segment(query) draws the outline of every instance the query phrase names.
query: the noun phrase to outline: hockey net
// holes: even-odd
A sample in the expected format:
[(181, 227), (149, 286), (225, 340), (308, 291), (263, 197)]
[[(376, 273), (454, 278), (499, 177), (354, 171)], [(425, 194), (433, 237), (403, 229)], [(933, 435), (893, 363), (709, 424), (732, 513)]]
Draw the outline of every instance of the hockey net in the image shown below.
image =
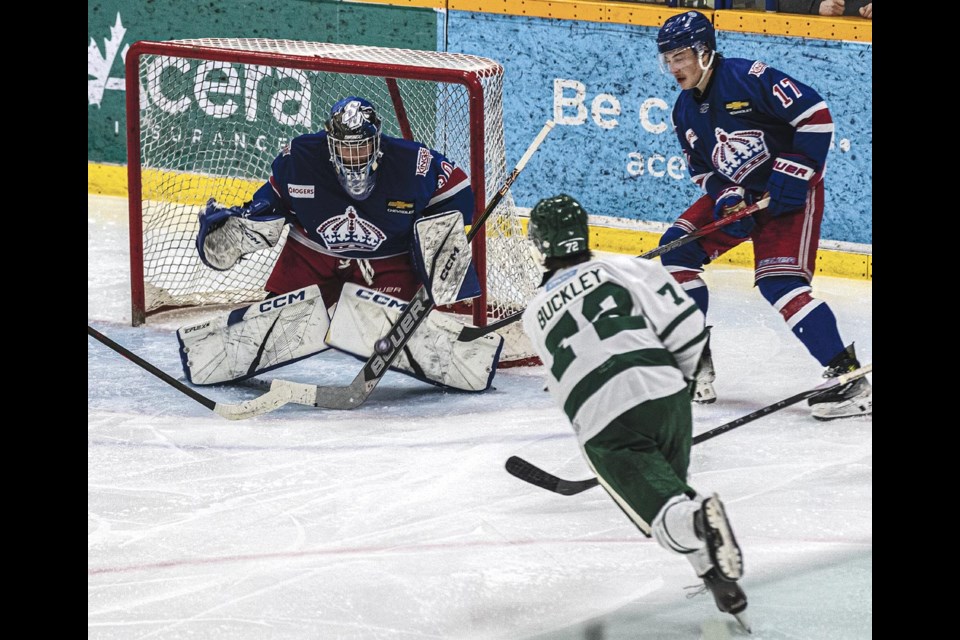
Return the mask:
[[(266, 39), (194, 39), (133, 44), (126, 57), (132, 313), (133, 325), (143, 324), (150, 314), (177, 307), (249, 303), (264, 298), (264, 284), (286, 239), (286, 231), (275, 248), (248, 255), (229, 271), (217, 272), (200, 263), (195, 246), (199, 212), (211, 196), (226, 207), (245, 203), (270, 174), (272, 160), (293, 136), (321, 130), (331, 105), (346, 94), (364, 96), (376, 106), (387, 135), (417, 140), (447, 156), (467, 171), (472, 181), (477, 216), (507, 178), (502, 107), (503, 68), (492, 60), (468, 55), (367, 46)], [(527, 248), (516, 206), (509, 192), (474, 239), (473, 252), (483, 291), (467, 310), (477, 327), (522, 308), (539, 282), (540, 273)], [(505, 364), (530, 361), (529, 345), (508, 335)]]

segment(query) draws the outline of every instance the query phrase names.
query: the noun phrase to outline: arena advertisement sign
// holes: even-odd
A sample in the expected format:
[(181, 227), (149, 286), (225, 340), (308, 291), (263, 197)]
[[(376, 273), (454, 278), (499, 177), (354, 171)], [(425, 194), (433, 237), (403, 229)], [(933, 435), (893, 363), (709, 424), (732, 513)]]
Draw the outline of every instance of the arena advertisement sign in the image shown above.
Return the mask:
[[(266, 4), (249, 0), (211, 5), (186, 5), (176, 0), (156, 0), (146, 3), (129, 0), (92, 0), (88, 4), (88, 162), (121, 164), (126, 163), (124, 61), (130, 45), (139, 40), (164, 40), (223, 37), (251, 32), (251, 25), (274, 38), (328, 42), (338, 42), (430, 50), (436, 50), (437, 20), (434, 10), (425, 8), (324, 2)], [(260, 76), (256, 69), (198, 68), (194, 65), (189, 68), (164, 68), (161, 81), (141, 93), (183, 114), (214, 119), (219, 127), (200, 127), (200, 135), (187, 122), (150, 133), (176, 144), (254, 145), (274, 155), (283, 143), (249, 136), (250, 117), (274, 117), (289, 123), (292, 132), (323, 125), (316, 117), (331, 105), (303, 106), (309, 84), (295, 74)], [(190, 84), (189, 89), (172, 88), (175, 82)], [(196, 136), (219, 136), (204, 141)], [(193, 73), (193, 79), (177, 77)]]

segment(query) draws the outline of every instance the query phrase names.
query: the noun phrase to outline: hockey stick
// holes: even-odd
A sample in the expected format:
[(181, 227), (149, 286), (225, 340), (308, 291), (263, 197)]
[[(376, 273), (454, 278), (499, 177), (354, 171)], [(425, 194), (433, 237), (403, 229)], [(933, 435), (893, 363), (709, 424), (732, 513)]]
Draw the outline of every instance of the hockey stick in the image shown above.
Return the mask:
[(676, 248), (708, 234), (727, 225), (767, 208), (769, 204), (770, 198), (765, 197), (752, 205), (709, 224), (675, 240), (647, 252), (638, 257), (650, 259), (661, 255)]
[(562, 495), (574, 495), (598, 485), (599, 481), (596, 477), (582, 480), (565, 480), (551, 474), (537, 467), (531, 463), (517, 456), (511, 456), (506, 461), (505, 468), (510, 474), (526, 482)]
[[(828, 380), (814, 388), (794, 395), (693, 437), (691, 445), (696, 445), (754, 420), (862, 377), (872, 371), (872, 364), (867, 364), (856, 370)], [(524, 481), (550, 491), (564, 495), (573, 495), (587, 490), (600, 484), (596, 477), (582, 480), (566, 480), (555, 476), (516, 456), (512, 456), (506, 461), (505, 468), (510, 474)]]
[[(709, 224), (675, 240), (635, 257), (640, 258), (651, 259), (713, 232), (725, 226), (762, 210), (768, 206), (770, 198), (766, 197), (747, 207), (735, 213)], [(474, 340), (510, 324), (520, 318), (525, 310), (522, 309), (483, 327), (463, 327), (457, 339), (462, 342), (466, 342)]]
[[(350, 409), (358, 407), (366, 400), (385, 374), (389, 367), (403, 350), (413, 333), (435, 307), (425, 286), (421, 285), (386, 335), (377, 342), (377, 346), (386, 345), (382, 353), (376, 348), (349, 386), (323, 386), (274, 380), (271, 385), (271, 392), (285, 388), (294, 402), (330, 409)], [(518, 176), (555, 124), (552, 120), (548, 120), (498, 191), (490, 200), (481, 214), (472, 221), (467, 237), (468, 244), (484, 226), (485, 221), (502, 200)]]
[(818, 386), (775, 403), (693, 437), (692, 444), (696, 445), (756, 419), (770, 414), (839, 386), (860, 378), (872, 371), (872, 363), (863, 366), (855, 370), (827, 380)]
[(95, 339), (176, 389), (219, 415), (228, 419), (235, 420), (249, 418), (269, 412), (291, 401), (291, 395), (290, 390), (282, 388), (270, 391), (256, 398), (237, 404), (217, 403), (184, 384), (88, 325), (88, 335)]

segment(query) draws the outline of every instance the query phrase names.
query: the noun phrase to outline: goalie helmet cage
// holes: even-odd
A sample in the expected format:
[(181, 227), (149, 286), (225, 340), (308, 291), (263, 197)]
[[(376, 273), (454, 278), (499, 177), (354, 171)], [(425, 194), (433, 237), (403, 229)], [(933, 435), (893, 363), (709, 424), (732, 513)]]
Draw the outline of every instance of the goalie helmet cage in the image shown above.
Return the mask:
[[(366, 46), (285, 40), (215, 38), (133, 43), (126, 56), (126, 80), (132, 324), (143, 325), (148, 315), (167, 309), (199, 305), (248, 303), (263, 298), (263, 286), (286, 239), (286, 231), (275, 248), (247, 255), (231, 269), (220, 273), (203, 265), (196, 253), (197, 215), (211, 196), (224, 206), (243, 205), (270, 174), (272, 161), (292, 137), (322, 130), (331, 104), (348, 95), (364, 96), (376, 106), (386, 135), (417, 140), (445, 155), (469, 172), (475, 198), (475, 215), (480, 213), (507, 178), (503, 123), (503, 67), (494, 61), (471, 55)], [(473, 323), (479, 326), (523, 307), (539, 283), (540, 272), (528, 251), (517, 210), (509, 192), (474, 239), (473, 251), (483, 293), (470, 304)], [(530, 361), (532, 353), (517, 353), (511, 360)]]

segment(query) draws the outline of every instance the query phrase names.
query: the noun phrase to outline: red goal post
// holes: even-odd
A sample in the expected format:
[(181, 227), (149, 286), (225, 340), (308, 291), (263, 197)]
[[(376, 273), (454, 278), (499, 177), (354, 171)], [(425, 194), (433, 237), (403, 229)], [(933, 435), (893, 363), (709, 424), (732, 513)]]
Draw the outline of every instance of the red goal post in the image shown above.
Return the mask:
[[(141, 325), (151, 313), (179, 307), (250, 302), (263, 298), (263, 285), (286, 238), (285, 232), (275, 248), (248, 255), (229, 271), (217, 272), (203, 265), (196, 254), (197, 214), (209, 197), (227, 206), (243, 204), (269, 176), (272, 160), (291, 137), (321, 130), (330, 106), (345, 95), (361, 95), (376, 105), (387, 135), (415, 139), (439, 151), (468, 171), (475, 196), (475, 212), (482, 211), (507, 178), (503, 123), (503, 67), (494, 61), (471, 55), (366, 46), (284, 40), (211, 38), (162, 42), (134, 42), (126, 56), (127, 127), (132, 323)], [(484, 293), (472, 303), (472, 323), (479, 326), (523, 307), (541, 278), (527, 248), (517, 210), (509, 192), (474, 239), (473, 252)]]

